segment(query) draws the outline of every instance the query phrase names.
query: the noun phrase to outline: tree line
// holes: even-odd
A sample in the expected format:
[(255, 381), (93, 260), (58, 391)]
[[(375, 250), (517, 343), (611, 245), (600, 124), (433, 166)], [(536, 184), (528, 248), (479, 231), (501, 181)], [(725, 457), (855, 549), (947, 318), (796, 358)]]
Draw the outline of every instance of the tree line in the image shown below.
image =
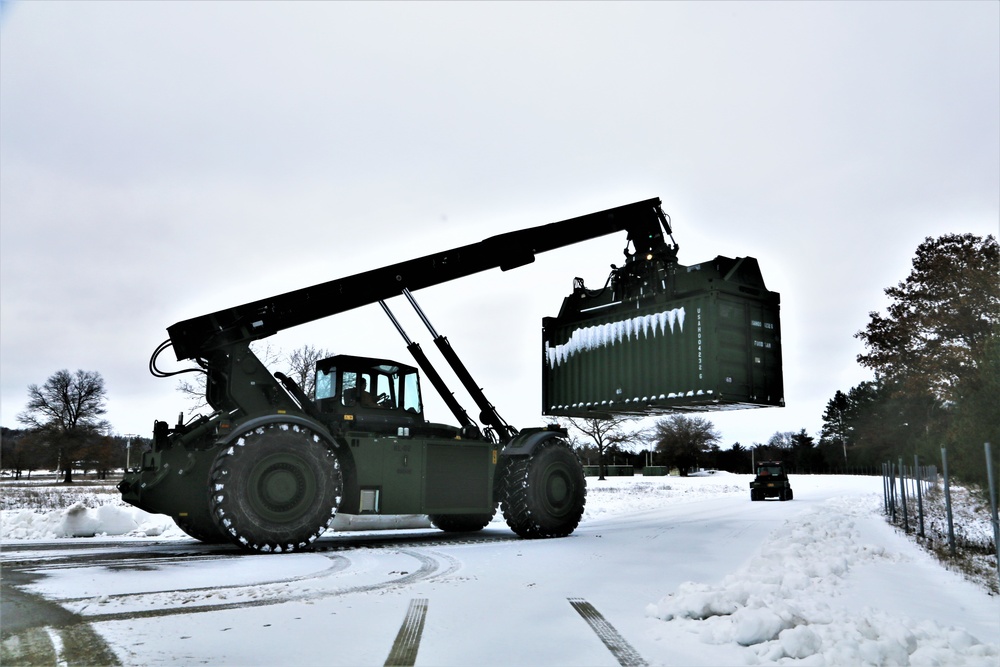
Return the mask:
[(640, 467), (648, 463), (675, 467), (683, 474), (698, 467), (749, 473), (752, 459), (782, 458), (793, 472), (878, 472), (883, 462), (916, 455), (926, 462), (939, 461), (941, 447), (947, 447), (950, 472), (959, 479), (985, 488), (987, 478), (982, 443), (1000, 444), (1000, 247), (993, 235), (952, 234), (927, 239), (918, 246), (908, 277), (884, 291), (890, 300), (886, 313), (870, 312), (868, 325), (856, 335), (867, 348), (856, 361), (874, 373), (874, 379), (837, 392), (826, 403), (818, 439), (804, 431), (776, 433), (765, 443), (734, 444), (727, 450), (720, 450), (720, 437), (708, 419), (677, 414), (659, 419), (651, 429), (630, 429), (632, 419), (569, 420), (581, 455), (596, 460), (629, 458)]
[(982, 443), (1000, 444), (1000, 247), (992, 235), (983, 238), (970, 234), (950, 234), (935, 239), (927, 238), (917, 249), (910, 274), (897, 285), (884, 289), (890, 301), (886, 314), (871, 311), (868, 325), (856, 335), (868, 349), (856, 360), (874, 373), (875, 379), (836, 393), (825, 406), (822, 440), (839, 445), (846, 462), (874, 465), (906, 455), (918, 454), (925, 461), (940, 461), (941, 447), (947, 447), (950, 472), (958, 478), (984, 487), (988, 483)]
[[(791, 473), (815, 474), (844, 471), (833, 456), (830, 443), (818, 442), (803, 429), (798, 432), (775, 432), (766, 443), (744, 446), (738, 441), (725, 450), (720, 445), (722, 437), (709, 419), (676, 414), (658, 419), (649, 428), (635, 428), (635, 417), (595, 418), (566, 418), (562, 423), (570, 429), (572, 444), (586, 464), (601, 466), (600, 477), (605, 477), (607, 465), (622, 464), (641, 469), (648, 465), (676, 469), (683, 477), (696, 470), (711, 469), (737, 473), (748, 473), (753, 470), (755, 461), (782, 460)], [(845, 471), (854, 473), (877, 473), (877, 467), (857, 465)]]

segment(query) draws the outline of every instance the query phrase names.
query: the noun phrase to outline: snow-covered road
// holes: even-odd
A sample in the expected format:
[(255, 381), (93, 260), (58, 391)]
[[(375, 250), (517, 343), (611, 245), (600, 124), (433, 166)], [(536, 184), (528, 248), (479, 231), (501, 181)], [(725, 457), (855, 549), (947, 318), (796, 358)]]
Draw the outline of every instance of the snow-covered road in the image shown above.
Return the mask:
[[(465, 540), (426, 530), (403, 530), (399, 540), (340, 549), (340, 543), (364, 538), (353, 532), (321, 538), (318, 552), (273, 556), (245, 555), (198, 546), (171, 529), (142, 529), (155, 536), (55, 540), (99, 559), (53, 559), (52, 540), (9, 539), (16, 515), (5, 512), (3, 559), (23, 573), (42, 575), (19, 589), (55, 601), (87, 623), (124, 665), (377, 665), (414, 660), (417, 665), (624, 665), (860, 664), (997, 665), (1000, 660), (1000, 601), (942, 567), (882, 520), (880, 478), (794, 476), (795, 501), (749, 502), (748, 476), (719, 474), (706, 477), (589, 479), (588, 510), (579, 529), (566, 539), (530, 541), (515, 539), (499, 519), (479, 535), (497, 540)], [(123, 549), (162, 557), (113, 559), (114, 552)], [(20, 515), (20, 526), (57, 519)]]

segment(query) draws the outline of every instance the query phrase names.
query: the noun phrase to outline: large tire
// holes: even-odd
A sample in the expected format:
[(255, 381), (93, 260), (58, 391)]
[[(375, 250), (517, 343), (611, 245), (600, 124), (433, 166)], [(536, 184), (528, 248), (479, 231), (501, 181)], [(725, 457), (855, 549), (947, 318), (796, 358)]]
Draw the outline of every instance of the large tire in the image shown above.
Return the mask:
[(305, 426), (276, 421), (258, 427), (241, 435), (232, 446), (218, 454), (211, 473), (212, 494), (210, 503), (214, 520), (229, 540), (248, 550), (263, 552), (287, 552), (305, 549), (330, 526), (339, 507), (343, 486), (340, 464), (331, 446)]
[(495, 510), (492, 514), (461, 514), (439, 515), (430, 515), (429, 517), (433, 525), (444, 532), (473, 532), (481, 530), (489, 524), (495, 514)]
[(553, 438), (541, 443), (529, 457), (510, 459), (504, 474), (501, 507), (508, 526), (518, 535), (525, 538), (545, 538), (566, 536), (573, 532), (581, 520), (586, 500), (586, 484), (583, 468), (577, 456), (562, 439)]

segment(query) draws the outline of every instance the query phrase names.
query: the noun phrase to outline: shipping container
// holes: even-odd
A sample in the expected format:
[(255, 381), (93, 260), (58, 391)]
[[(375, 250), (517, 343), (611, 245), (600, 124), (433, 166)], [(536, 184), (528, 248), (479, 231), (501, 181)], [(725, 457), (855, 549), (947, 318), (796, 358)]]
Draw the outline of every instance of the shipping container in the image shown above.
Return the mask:
[(756, 260), (750, 257), (732, 259), (720, 256), (710, 262), (689, 266), (652, 263), (646, 270), (637, 261), (630, 270), (648, 272), (638, 284), (632, 279), (629, 293), (616, 289), (614, 278), (601, 290), (587, 290), (578, 278), (572, 294), (566, 298), (558, 317), (543, 318), (543, 415), (573, 417), (605, 417), (617, 414), (649, 415), (776, 406), (784, 406), (780, 340), (779, 293), (767, 291)]

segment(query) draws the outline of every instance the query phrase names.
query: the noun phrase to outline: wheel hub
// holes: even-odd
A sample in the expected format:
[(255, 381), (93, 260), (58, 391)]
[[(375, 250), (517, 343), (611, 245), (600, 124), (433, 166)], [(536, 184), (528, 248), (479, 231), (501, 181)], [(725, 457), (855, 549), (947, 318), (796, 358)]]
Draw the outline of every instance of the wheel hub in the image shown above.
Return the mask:
[(316, 486), (314, 478), (305, 467), (305, 463), (288, 455), (280, 455), (266, 458), (255, 465), (249, 481), (249, 501), (254, 510), (270, 520), (285, 521), (308, 510), (309, 500), (316, 494)]
[(545, 480), (544, 488), (545, 494), (545, 501), (551, 512), (558, 515), (567, 511), (572, 506), (572, 486), (566, 471), (559, 466), (555, 466), (548, 471)]
[(301, 500), (304, 494), (305, 480), (301, 471), (287, 463), (279, 463), (272, 466), (261, 477), (258, 492), (263, 503), (273, 511), (281, 512), (289, 510)]

